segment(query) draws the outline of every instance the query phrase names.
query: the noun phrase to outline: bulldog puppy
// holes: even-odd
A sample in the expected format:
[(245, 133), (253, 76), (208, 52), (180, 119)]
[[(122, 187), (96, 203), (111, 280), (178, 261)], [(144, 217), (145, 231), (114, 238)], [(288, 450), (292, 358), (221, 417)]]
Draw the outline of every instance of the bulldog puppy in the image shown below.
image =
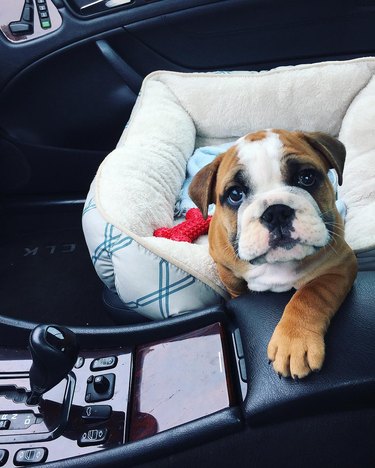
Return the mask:
[(345, 241), (343, 222), (336, 208), (334, 190), (327, 176), (328, 169), (333, 168), (337, 171), (341, 186), (345, 155), (345, 147), (336, 139), (324, 133), (291, 132), (282, 130), (269, 130), (253, 133), (239, 139), (236, 144), (205, 167), (195, 176), (190, 187), (190, 196), (206, 218), (209, 203), (215, 203), (216, 207), (209, 231), (209, 244), (210, 254), (216, 263), (220, 277), (232, 297), (236, 297), (247, 290), (283, 292), (295, 287), (296, 291), (286, 307), (268, 345), (268, 356), (276, 372), (285, 377), (302, 378), (311, 372), (320, 370), (324, 360), (324, 337), (331, 319), (347, 295), (356, 277), (357, 265), (355, 255)]

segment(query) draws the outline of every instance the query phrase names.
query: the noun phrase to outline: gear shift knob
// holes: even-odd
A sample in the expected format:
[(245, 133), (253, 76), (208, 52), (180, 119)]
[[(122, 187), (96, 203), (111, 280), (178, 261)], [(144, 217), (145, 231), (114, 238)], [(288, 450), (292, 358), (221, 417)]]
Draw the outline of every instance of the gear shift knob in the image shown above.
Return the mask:
[(31, 333), (29, 340), (29, 346), (33, 360), (30, 370), (30, 383), (31, 393), (26, 402), (31, 405), (37, 404), (41, 396), (60, 382), (70, 371), (76, 362), (79, 349), (75, 333), (61, 325), (38, 325)]

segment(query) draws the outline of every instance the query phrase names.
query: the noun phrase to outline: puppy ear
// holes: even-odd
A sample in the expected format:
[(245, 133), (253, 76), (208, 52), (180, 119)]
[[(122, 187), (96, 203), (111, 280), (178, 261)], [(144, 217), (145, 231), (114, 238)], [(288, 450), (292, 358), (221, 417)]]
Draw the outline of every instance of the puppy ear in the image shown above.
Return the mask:
[(322, 154), (329, 164), (329, 166), (337, 171), (338, 177), (338, 181), (339, 185), (342, 185), (342, 178), (346, 154), (346, 150), (344, 145), (337, 139), (328, 134), (321, 132), (304, 132), (303, 135), (305, 139), (315, 150)]
[(206, 219), (208, 215), (208, 206), (216, 201), (215, 197), (216, 175), (222, 159), (222, 155), (220, 155), (211, 163), (203, 167), (194, 177), (189, 188), (189, 195), (193, 201), (195, 203), (202, 213), (204, 218)]

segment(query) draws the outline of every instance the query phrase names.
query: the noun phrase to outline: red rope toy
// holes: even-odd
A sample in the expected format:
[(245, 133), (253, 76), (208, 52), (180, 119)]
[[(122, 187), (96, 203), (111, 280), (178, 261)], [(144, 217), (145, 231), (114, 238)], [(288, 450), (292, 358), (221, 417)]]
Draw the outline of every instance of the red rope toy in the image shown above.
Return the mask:
[(212, 216), (208, 216), (207, 219), (204, 219), (201, 212), (198, 208), (190, 208), (186, 214), (186, 221), (183, 222), (171, 228), (164, 227), (154, 230), (154, 236), (170, 239), (176, 241), (182, 241), (191, 243), (202, 235), (207, 234)]

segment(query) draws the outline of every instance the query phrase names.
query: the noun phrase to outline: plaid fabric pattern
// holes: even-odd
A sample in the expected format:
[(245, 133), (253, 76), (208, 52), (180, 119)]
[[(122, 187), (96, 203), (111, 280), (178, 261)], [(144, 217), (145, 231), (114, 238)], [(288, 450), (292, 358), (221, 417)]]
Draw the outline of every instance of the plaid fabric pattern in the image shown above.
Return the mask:
[(158, 305), (160, 315), (164, 318), (168, 318), (170, 315), (170, 299), (172, 295), (187, 288), (195, 282), (195, 278), (190, 275), (184, 278), (174, 282), (171, 282), (170, 277), (170, 266), (168, 262), (164, 260), (160, 260), (159, 267), (159, 287), (154, 291), (134, 301), (125, 302), (125, 305), (130, 308), (135, 310), (154, 303)]
[(82, 222), (86, 240), (93, 265), (98, 275), (107, 286), (118, 294), (126, 307), (154, 319), (164, 319), (188, 311), (196, 310), (219, 303), (222, 299), (215, 291), (187, 272), (155, 254), (141, 245), (131, 237), (104, 220), (96, 207), (93, 185), (88, 195), (82, 215)]

